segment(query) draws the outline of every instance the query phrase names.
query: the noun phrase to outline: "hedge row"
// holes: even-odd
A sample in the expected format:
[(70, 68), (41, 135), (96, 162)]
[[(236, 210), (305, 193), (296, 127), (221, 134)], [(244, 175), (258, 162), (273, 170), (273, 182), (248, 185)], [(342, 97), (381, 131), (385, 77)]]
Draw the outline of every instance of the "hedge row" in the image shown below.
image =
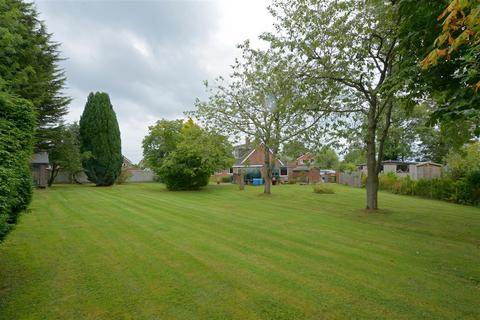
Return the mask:
[(32, 153), (35, 123), (35, 115), (33, 107), (29, 101), (22, 99), (13, 97), (4, 92), (0, 92), (0, 241), (17, 221), (19, 214), (26, 209), (31, 200), (32, 194), (32, 181), (29, 167), (29, 163)]
[(449, 178), (441, 178), (428, 180), (426, 179), (421, 179), (417, 181), (413, 181), (410, 177), (398, 177), (392, 173), (385, 174), (379, 177), (379, 186), (380, 190), (386, 190), (397, 194), (410, 195), (414, 195), (429, 198), (443, 200), (456, 203), (472, 205), (476, 206), (480, 205), (480, 171), (474, 171), (469, 173), (461, 179), (453, 180)]

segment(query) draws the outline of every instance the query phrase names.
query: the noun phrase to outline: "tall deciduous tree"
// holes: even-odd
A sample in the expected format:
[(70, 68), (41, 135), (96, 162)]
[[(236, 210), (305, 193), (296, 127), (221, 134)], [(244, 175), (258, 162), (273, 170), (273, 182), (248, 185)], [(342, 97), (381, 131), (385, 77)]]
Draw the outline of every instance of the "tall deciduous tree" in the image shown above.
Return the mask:
[(322, 1), (310, 0), (306, 1), (276, 0), (270, 10), (277, 20), (276, 26), (277, 30), (276, 34), (265, 34), (264, 38), (272, 41), (273, 45), (288, 50), (297, 61), (304, 85), (314, 93), (319, 91), (335, 97), (338, 103), (326, 107), (320, 105), (317, 111), (327, 113), (346, 114), (361, 123), (365, 123), (366, 133), (364, 139), (367, 151), (368, 176), (367, 181), (367, 209), (377, 210), (378, 176), (384, 154), (384, 146), (390, 128), (392, 112), (399, 102), (404, 85), (398, 75), (398, 67), (399, 25), (402, 18), (396, 1), (366, 1), (356, 0), (334, 1)]
[(121, 143), (120, 131), (115, 113), (107, 93), (96, 92), (98, 93), (90, 93), (83, 113), (80, 120), (80, 151), (83, 153), (88, 152), (91, 156), (83, 160), (83, 166), (89, 180), (93, 182), (98, 186), (109, 186), (113, 184), (120, 173), (122, 164)]
[(264, 193), (270, 194), (273, 168), (278, 155), (281, 144), (308, 130), (320, 120), (321, 116), (314, 114), (305, 107), (306, 99), (302, 94), (295, 75), (290, 72), (288, 61), (283, 59), (280, 54), (272, 50), (263, 51), (252, 49), (246, 41), (241, 47), (243, 51), (242, 58), (236, 61), (232, 68), (232, 72), (229, 79), (219, 78), (213, 87), (206, 86), (210, 94), (209, 100), (205, 102), (197, 101), (197, 110), (191, 114), (202, 121), (206, 126), (224, 133), (234, 135), (245, 135), (255, 141), (264, 145), (265, 158), (264, 171)]
[(59, 50), (59, 43), (54, 42), (44, 23), (40, 19), (33, 3), (28, 3), (22, 0), (2, 0), (0, 4), (0, 88), (12, 94), (31, 101), (37, 112), (36, 147), (44, 149), (50, 149), (56, 127), (60, 125), (62, 118), (67, 112), (67, 106), (71, 99), (62, 93), (66, 81), (63, 70), (59, 67), (59, 63), (62, 59)]

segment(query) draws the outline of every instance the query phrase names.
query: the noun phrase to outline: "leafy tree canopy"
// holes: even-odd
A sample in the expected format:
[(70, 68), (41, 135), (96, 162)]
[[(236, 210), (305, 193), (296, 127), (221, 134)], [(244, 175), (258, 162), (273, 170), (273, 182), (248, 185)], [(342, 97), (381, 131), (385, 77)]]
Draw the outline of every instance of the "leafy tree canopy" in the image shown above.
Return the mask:
[(476, 171), (480, 171), (480, 142), (477, 142), (466, 145), (458, 151), (449, 153), (446, 158), (447, 166), (447, 171), (452, 178), (457, 179), (467, 176), (470, 173)]
[(90, 153), (80, 154), (80, 139), (79, 126), (76, 122), (71, 124), (57, 128), (53, 143), (54, 147), (49, 154), (49, 158), (51, 169), (49, 181), (49, 186), (53, 183), (60, 170), (62, 170), (69, 175), (72, 180), (76, 180), (76, 175), (83, 171), (82, 163), (82, 159), (87, 159), (89, 154)]
[(330, 148), (326, 147), (323, 147), (316, 155), (316, 163), (323, 169), (335, 169), (337, 168), (339, 164), (339, 160), (338, 156), (334, 150)]
[(216, 171), (229, 167), (233, 164), (232, 146), (224, 136), (201, 128), (190, 119), (184, 123), (180, 120), (160, 120), (153, 126), (149, 128), (149, 133), (143, 140), (144, 156), (148, 164), (165, 183), (169, 190), (193, 190), (198, 189), (208, 184), (211, 175)]

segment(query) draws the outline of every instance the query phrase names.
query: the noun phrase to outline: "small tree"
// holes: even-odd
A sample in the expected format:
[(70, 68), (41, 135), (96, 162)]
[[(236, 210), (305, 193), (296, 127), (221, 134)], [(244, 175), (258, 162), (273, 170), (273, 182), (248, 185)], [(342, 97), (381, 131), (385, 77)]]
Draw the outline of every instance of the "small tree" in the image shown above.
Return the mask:
[(182, 135), (183, 121), (181, 120), (167, 120), (163, 119), (158, 121), (157, 121), (155, 125), (149, 127), (149, 134), (145, 136), (142, 143), (143, 147), (144, 163), (150, 168), (159, 176), (159, 170), (163, 163), (163, 160), (172, 152), (176, 149)]
[(120, 133), (116, 116), (107, 93), (90, 93), (83, 113), (80, 120), (80, 149), (81, 153), (89, 153), (91, 156), (83, 160), (82, 164), (89, 180), (93, 182), (98, 186), (109, 186), (113, 184), (120, 173), (122, 163), (121, 144)]
[(179, 120), (170, 121), (166, 120), (158, 121), (156, 125), (151, 127), (149, 135), (145, 137), (143, 142), (144, 150), (144, 156), (150, 166), (154, 171), (165, 183), (169, 190), (196, 190), (208, 184), (210, 177), (214, 172), (231, 166), (233, 162), (231, 145), (225, 137), (215, 133), (207, 131), (197, 126), (191, 119), (184, 124)]
[(50, 177), (48, 183), (49, 187), (53, 184), (60, 170), (62, 170), (67, 173), (72, 181), (76, 181), (76, 175), (83, 171), (82, 162), (82, 155), (80, 152), (79, 129), (77, 122), (63, 127), (60, 127), (56, 130), (58, 131), (53, 142), (54, 147), (49, 154), (49, 157), (51, 169)]
[(211, 128), (227, 134), (240, 135), (245, 135), (264, 146), (264, 176), (265, 180), (264, 193), (270, 194), (273, 167), (278, 156), (281, 144), (288, 141), (313, 127), (322, 118), (318, 115), (313, 115), (305, 105), (307, 99), (302, 94), (298, 84), (298, 80), (291, 71), (287, 60), (283, 59), (279, 53), (273, 50), (262, 51), (250, 48), (249, 43), (245, 43), (239, 47), (243, 49), (242, 59), (237, 61), (232, 67), (232, 73), (229, 79), (218, 78), (214, 87), (207, 86), (210, 96), (207, 102), (196, 101), (196, 111), (189, 113)]

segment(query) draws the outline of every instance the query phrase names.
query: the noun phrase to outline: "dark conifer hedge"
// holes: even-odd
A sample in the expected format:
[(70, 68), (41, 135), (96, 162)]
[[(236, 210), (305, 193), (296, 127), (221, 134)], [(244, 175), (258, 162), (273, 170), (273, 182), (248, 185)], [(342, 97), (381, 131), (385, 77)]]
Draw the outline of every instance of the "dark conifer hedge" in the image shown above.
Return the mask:
[(31, 200), (32, 194), (32, 181), (29, 167), (29, 163), (31, 158), (34, 140), (34, 131), (36, 123), (36, 119), (33, 105), (29, 101), (22, 99), (13, 97), (6, 93), (0, 91), (0, 241), (17, 221), (19, 214), (26, 209)]

